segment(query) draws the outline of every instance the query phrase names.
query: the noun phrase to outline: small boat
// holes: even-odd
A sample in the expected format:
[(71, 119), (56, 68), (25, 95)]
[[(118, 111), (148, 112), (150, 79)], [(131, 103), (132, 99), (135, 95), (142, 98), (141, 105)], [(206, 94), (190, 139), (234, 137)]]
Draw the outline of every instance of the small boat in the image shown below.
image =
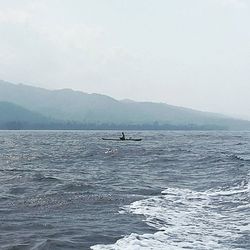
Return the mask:
[(102, 138), (102, 140), (113, 141), (141, 141), (142, 139), (141, 138), (137, 139), (130, 138), (126, 139), (112, 138)]

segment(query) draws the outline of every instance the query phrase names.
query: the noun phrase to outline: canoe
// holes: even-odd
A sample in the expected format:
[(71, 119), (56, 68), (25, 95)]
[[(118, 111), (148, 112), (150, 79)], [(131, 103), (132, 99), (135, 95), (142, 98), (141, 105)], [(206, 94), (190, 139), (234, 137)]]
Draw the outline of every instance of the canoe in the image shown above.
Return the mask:
[(136, 139), (130, 138), (123, 140), (115, 138), (102, 138), (102, 140), (115, 141), (140, 141), (143, 139), (139, 138), (141, 139)]

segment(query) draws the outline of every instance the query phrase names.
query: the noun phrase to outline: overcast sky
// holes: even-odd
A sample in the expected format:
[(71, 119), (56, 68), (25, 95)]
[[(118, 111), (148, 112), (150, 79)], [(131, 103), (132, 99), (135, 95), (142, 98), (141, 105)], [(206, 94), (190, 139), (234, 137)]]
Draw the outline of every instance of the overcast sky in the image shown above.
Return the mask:
[(16, 83), (20, 82), (51, 89), (66, 88), (81, 90), (85, 92), (106, 94), (118, 99), (127, 98), (142, 101), (164, 102), (175, 105), (189, 107), (201, 110), (233, 114), (240, 117), (250, 118), (250, 0), (0, 0), (0, 79)]

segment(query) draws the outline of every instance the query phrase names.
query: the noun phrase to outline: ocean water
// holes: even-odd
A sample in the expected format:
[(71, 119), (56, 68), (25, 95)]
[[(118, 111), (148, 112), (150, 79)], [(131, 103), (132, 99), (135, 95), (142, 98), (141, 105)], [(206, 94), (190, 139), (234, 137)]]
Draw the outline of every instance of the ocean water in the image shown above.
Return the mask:
[(173, 132), (153, 131), (127, 132), (128, 136), (142, 138), (142, 142), (110, 141), (102, 141), (100, 137), (118, 137), (121, 133), (114, 131), (0, 131), (0, 249), (90, 249), (95, 250), (118, 249), (164, 249), (168, 250), (187, 249), (207, 250), (250, 249), (250, 132)]

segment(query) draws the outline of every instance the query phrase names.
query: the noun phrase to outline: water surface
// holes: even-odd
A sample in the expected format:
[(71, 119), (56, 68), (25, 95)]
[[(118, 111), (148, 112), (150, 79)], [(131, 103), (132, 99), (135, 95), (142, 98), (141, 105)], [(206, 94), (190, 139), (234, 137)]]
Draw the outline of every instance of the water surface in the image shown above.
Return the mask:
[(250, 249), (250, 187), (249, 183), (250, 165), (250, 132), (129, 132), (130, 136), (144, 139), (140, 142), (122, 142), (102, 141), (100, 137), (119, 137), (119, 133), (115, 131), (85, 131), (81, 132), (77, 131), (0, 131), (0, 249), (90, 249), (162, 249)]

